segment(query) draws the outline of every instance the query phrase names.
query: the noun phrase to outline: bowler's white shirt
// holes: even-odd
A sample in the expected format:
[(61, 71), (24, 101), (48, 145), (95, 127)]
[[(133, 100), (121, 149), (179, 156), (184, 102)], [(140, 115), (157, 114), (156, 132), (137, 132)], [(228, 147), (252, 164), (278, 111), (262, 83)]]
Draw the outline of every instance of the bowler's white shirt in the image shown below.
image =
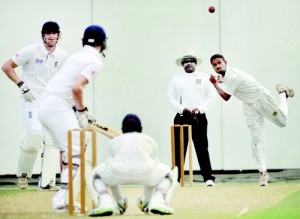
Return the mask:
[(100, 56), (99, 52), (94, 48), (90, 46), (85, 45), (81, 50), (70, 57), (65, 63), (60, 70), (52, 79), (48, 84), (46, 90), (46, 95), (50, 95), (52, 94), (56, 96), (64, 99), (72, 105), (74, 104), (72, 92), (72, 87), (80, 75), (83, 75), (89, 82), (103, 66)]
[(13, 56), (12, 59), (18, 66), (22, 66), (22, 80), (26, 83), (33, 93), (33, 94), (37, 100), (43, 93), (47, 84), (64, 63), (67, 57), (66, 52), (57, 46), (53, 52), (49, 53), (42, 42), (27, 46), (22, 49)]
[(167, 96), (167, 100), (172, 109), (176, 112), (181, 114), (184, 108), (187, 108), (191, 110), (197, 108), (199, 109), (201, 114), (205, 113), (211, 108), (213, 104), (216, 100), (217, 96), (215, 89), (211, 82), (209, 81), (209, 77), (207, 74), (199, 72), (188, 73), (184, 72), (185, 73), (180, 73), (175, 75), (171, 80), (168, 87)]
[(232, 68), (228, 65), (224, 76), (223, 79), (222, 89), (227, 93), (235, 96), (242, 101), (247, 103), (251, 103), (255, 101), (259, 98), (260, 98), (264, 91), (265, 90), (263, 86), (256, 81), (252, 76), (238, 69)]

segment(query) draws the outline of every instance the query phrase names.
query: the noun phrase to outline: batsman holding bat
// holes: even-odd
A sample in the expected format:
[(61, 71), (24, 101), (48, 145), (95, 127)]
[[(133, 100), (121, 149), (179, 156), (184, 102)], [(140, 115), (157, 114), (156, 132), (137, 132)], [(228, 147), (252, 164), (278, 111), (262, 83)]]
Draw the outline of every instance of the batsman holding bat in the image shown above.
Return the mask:
[[(60, 37), (60, 26), (55, 22), (50, 21), (43, 24), (41, 33), (43, 42), (30, 45), (22, 49), (15, 55), (5, 63), (3, 64), (2, 69), (6, 74), (18, 87), (21, 93), (20, 100), (22, 112), (22, 116), (25, 123), (25, 129), (20, 149), (19, 161), (17, 168), (18, 186), (22, 189), (28, 188), (28, 180), (32, 175), (33, 168), (39, 149), (43, 144), (42, 163), (42, 173), (39, 182), (39, 187), (43, 189), (59, 190), (55, 185), (56, 179), (56, 174), (59, 163), (59, 150), (55, 148), (51, 139), (42, 126), (38, 118), (37, 109), (40, 104), (42, 95), (48, 82), (60, 68), (66, 59), (66, 53), (56, 45)], [(14, 69), (22, 65), (22, 79), (17, 75)]]
[(258, 168), (260, 175), (259, 186), (267, 186), (268, 184), (269, 177), (266, 166), (264, 152), (266, 145), (266, 140), (264, 126), (264, 117), (280, 127), (285, 127), (288, 116), (288, 111), (287, 98), (295, 96), (293, 89), (283, 85), (277, 85), (276, 89), (279, 94), (279, 101), (278, 105), (267, 89), (266, 89), (260, 84), (250, 75), (240, 70), (230, 67), (222, 54), (215, 54), (209, 59), (214, 70), (219, 76), (217, 77), (211, 76), (210, 80), (215, 87), (217, 91), (224, 100), (228, 101), (231, 97), (233, 95), (243, 102), (243, 112), (246, 118), (247, 123), (250, 130), (251, 136), (252, 152), (253, 158)]
[[(173, 214), (174, 210), (167, 205), (172, 195), (176, 185), (178, 172), (176, 167), (172, 172), (170, 167), (160, 162), (157, 158), (157, 144), (153, 139), (146, 135), (141, 133), (142, 129), (141, 122), (138, 116), (133, 114), (127, 114), (123, 120), (122, 127), (123, 134), (113, 139), (109, 144), (109, 156), (106, 162), (95, 167), (93, 171), (94, 187), (98, 194), (98, 206), (93, 210), (89, 212), (89, 216), (106, 216), (123, 214), (126, 210), (128, 206), (127, 198), (121, 193), (119, 185), (126, 185), (131, 184), (140, 185), (144, 185), (144, 193), (137, 201), (137, 205), (140, 210), (146, 214), (151, 213), (163, 215)], [(114, 201), (109, 194), (107, 187), (111, 187)]]
[[(67, 136), (68, 129), (69, 130), (89, 127), (89, 121), (96, 122), (94, 117), (88, 111), (83, 98), (85, 88), (97, 74), (102, 67), (102, 63), (100, 55), (106, 49), (106, 34), (103, 28), (93, 24), (85, 29), (82, 41), (84, 47), (68, 59), (59, 71), (48, 84), (42, 101), (39, 108), (39, 118), (42, 123), (47, 129), (54, 141), (61, 151), (66, 152), (66, 158), (68, 153)], [(52, 198), (52, 208), (54, 212), (67, 212), (69, 207), (68, 198), (68, 164), (65, 160), (62, 165), (61, 180), (61, 187), (57, 194)], [(79, 175), (77, 170), (80, 165), (80, 147), (79, 132), (73, 134), (72, 160), (73, 170), (73, 178)], [(74, 209), (79, 212), (80, 206), (75, 204)], [(75, 192), (74, 196), (79, 193), (79, 190)], [(76, 111), (74, 114), (73, 105)]]

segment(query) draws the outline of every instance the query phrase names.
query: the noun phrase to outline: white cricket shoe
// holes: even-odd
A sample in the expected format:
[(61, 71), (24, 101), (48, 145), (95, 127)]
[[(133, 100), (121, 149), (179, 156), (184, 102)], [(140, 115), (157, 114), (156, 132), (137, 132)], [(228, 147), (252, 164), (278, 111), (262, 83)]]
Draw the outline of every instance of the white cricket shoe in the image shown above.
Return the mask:
[(278, 84), (276, 87), (276, 89), (278, 93), (282, 93), (285, 92), (287, 97), (293, 97), (294, 95), (294, 91), (293, 89), (281, 84)]
[(47, 186), (43, 187), (42, 184), (42, 178), (40, 175), (39, 179), (38, 184), (39, 191), (57, 191), (61, 188), (59, 186), (53, 185), (55, 184), (54, 181), (49, 183)]
[(117, 215), (121, 215), (124, 214), (128, 206), (128, 199), (126, 197), (122, 197), (117, 203), (117, 205), (115, 209), (115, 212), (113, 212)]
[(89, 212), (88, 211), (88, 215), (92, 217), (95, 216), (109, 216), (113, 215), (116, 209), (116, 204), (111, 197), (107, 194), (100, 196), (99, 203), (98, 207), (97, 207)]
[(207, 180), (205, 183), (205, 187), (214, 187), (215, 185), (214, 181), (212, 180)]
[(26, 189), (28, 186), (28, 179), (25, 173), (25, 175), (22, 174), (22, 176), (18, 178), (18, 185), (20, 189)]
[(259, 185), (262, 186), (267, 186), (268, 184), (269, 179), (269, 175), (267, 171), (263, 171), (265, 172), (261, 172), (260, 175)]
[[(69, 212), (69, 204), (63, 204), (59, 205), (53, 205), (52, 207), (52, 211), (56, 213), (65, 213)], [(75, 213), (80, 213), (81, 209), (81, 205), (77, 202), (74, 202), (73, 208)], [(87, 208), (86, 209), (87, 211)]]
[(165, 199), (164, 199), (162, 194), (157, 193), (153, 195), (149, 202), (148, 207), (149, 211), (154, 214), (167, 215), (174, 214), (174, 210), (166, 205), (166, 203)]

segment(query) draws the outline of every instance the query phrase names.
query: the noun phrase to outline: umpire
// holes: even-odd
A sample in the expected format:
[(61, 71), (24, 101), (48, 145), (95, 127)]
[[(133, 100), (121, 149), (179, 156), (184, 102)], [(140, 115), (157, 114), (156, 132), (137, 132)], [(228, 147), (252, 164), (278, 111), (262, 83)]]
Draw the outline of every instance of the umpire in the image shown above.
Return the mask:
[[(167, 96), (167, 100), (170, 106), (176, 113), (174, 120), (174, 124), (187, 124), (192, 126), (192, 137), (198, 161), (205, 184), (205, 186), (214, 186), (215, 177), (211, 175), (212, 171), (209, 153), (208, 150), (207, 127), (208, 123), (205, 113), (211, 108), (217, 97), (216, 93), (209, 80), (209, 76), (204, 73), (196, 71), (196, 66), (201, 64), (202, 60), (198, 58), (192, 50), (189, 50), (184, 52), (183, 56), (179, 58), (175, 62), (178, 66), (183, 67), (184, 71), (175, 75), (171, 80), (168, 87)], [(179, 173), (180, 173), (180, 132), (179, 128), (175, 128), (175, 165), (179, 167)], [(185, 127), (184, 134), (184, 158), (186, 154), (188, 142), (188, 131)], [(179, 175), (178, 181), (180, 181), (180, 174)]]

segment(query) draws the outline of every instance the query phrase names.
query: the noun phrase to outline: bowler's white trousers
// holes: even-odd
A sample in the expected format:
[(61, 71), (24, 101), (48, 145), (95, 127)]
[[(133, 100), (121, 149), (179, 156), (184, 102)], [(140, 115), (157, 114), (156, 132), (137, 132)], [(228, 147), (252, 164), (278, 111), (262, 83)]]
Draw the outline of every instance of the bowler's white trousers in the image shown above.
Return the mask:
[(288, 108), (286, 94), (281, 92), (279, 95), (279, 101), (278, 105), (268, 90), (265, 90), (259, 99), (252, 103), (243, 103), (243, 112), (246, 118), (247, 124), (250, 130), (251, 136), (252, 154), (255, 162), (259, 171), (266, 171), (265, 154), (264, 156), (266, 145), (266, 140), (265, 131), (264, 118), (268, 119), (275, 124), (280, 127), (285, 127), (288, 116)]

